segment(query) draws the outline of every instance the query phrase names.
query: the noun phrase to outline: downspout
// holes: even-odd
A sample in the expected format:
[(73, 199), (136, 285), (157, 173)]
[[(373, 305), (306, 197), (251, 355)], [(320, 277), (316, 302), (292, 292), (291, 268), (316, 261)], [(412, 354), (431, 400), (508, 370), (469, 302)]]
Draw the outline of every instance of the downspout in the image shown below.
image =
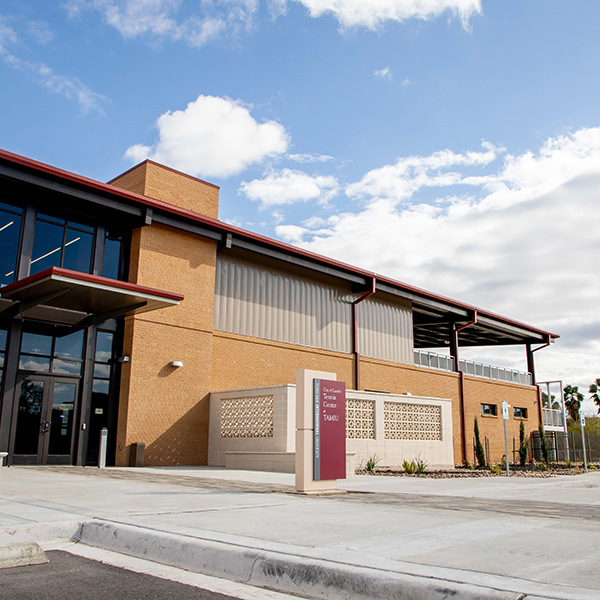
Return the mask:
[(456, 349), (456, 354), (455, 358), (456, 362), (456, 369), (459, 374), (459, 392), (461, 407), (462, 433), (462, 444), (463, 460), (467, 462), (467, 443), (466, 418), (465, 395), (464, 373), (460, 368), (459, 362), (458, 343), (458, 333), (468, 327), (477, 323), (477, 311), (475, 310), (473, 314), (473, 319), (468, 323), (458, 328), (454, 329), (453, 333), (454, 339), (454, 346)]
[(355, 359), (355, 389), (360, 391), (360, 356), (358, 348), (358, 328), (357, 305), (376, 293), (376, 279), (374, 276), (371, 283), (371, 290), (356, 300), (352, 304), (352, 349)]
[(532, 383), (536, 386), (537, 390), (538, 401), (538, 412), (539, 422), (543, 425), (543, 409), (542, 404), (541, 389), (537, 383), (533, 367), (533, 353), (544, 348), (548, 347), (551, 343), (551, 338), (552, 337), (548, 336), (548, 341), (542, 345), (537, 348), (533, 349), (528, 348), (528, 359), (531, 355), (531, 364), (527, 366), (531, 369), (532, 378), (533, 378)]

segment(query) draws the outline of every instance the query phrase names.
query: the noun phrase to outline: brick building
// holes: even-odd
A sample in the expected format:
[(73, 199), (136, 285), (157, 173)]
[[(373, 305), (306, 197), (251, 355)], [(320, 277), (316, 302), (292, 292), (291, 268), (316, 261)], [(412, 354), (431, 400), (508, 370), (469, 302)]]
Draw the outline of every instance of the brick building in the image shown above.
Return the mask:
[[(509, 438), (517, 437), (522, 420), (528, 432), (537, 429), (541, 413), (533, 359), (535, 351), (551, 343), (556, 335), (235, 227), (218, 220), (219, 188), (148, 160), (105, 184), (0, 150), (0, 373), (1, 379), (0, 450), (9, 452), (9, 464), (94, 464), (97, 459), (101, 427), (108, 427), (108, 461), (117, 465), (129, 464), (131, 444), (144, 442), (146, 465), (207, 465), (209, 454), (210, 393), (293, 384), (297, 368), (333, 372), (351, 389), (370, 394), (389, 394), (398, 405), (430, 406), (439, 398), (451, 406), (449, 431), (454, 463), (473, 459), (473, 420), (479, 416), (481, 433), (488, 441), (492, 460), (499, 460), (504, 451), (501, 402), (510, 402)], [(521, 345), (527, 357), (528, 374), (461, 360), (461, 346)]]

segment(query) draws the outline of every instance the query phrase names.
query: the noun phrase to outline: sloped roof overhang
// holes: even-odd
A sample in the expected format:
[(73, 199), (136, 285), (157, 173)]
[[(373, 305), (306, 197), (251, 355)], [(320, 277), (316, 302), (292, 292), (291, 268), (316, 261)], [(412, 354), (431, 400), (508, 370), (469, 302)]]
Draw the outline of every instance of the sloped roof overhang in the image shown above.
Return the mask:
[(1, 314), (6, 316), (21, 317), (81, 327), (100, 323), (112, 318), (145, 312), (177, 305), (184, 299), (183, 295), (60, 268), (53, 267), (2, 288), (0, 294), (4, 306)]
[(409, 300), (413, 309), (414, 344), (416, 348), (441, 347), (448, 343), (450, 327), (468, 324), (476, 311), (478, 316), (477, 323), (460, 332), (459, 346), (501, 345), (547, 343), (559, 337), (558, 335), (416, 287), (246, 230), (205, 215), (66, 171), (7, 151), (0, 150), (0, 176), (32, 185), (107, 209), (114, 210), (137, 226), (158, 223), (217, 241), (222, 251), (238, 248), (308, 269), (346, 281), (359, 293), (370, 288), (372, 280), (376, 279), (376, 289)]

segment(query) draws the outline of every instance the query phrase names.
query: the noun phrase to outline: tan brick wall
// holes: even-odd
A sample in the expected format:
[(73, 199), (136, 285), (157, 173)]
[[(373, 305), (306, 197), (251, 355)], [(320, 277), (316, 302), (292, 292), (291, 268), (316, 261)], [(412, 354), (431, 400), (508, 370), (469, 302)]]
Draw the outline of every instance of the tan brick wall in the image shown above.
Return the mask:
[[(132, 357), (131, 362), (123, 365), (121, 385), (116, 465), (128, 465), (131, 442), (146, 443), (146, 465), (203, 464), (207, 463), (209, 405), (208, 396), (211, 386), (211, 368), (214, 276), (217, 243), (165, 227), (152, 225), (135, 231), (133, 236), (130, 281), (146, 286), (183, 294), (181, 305), (128, 317), (125, 324), (124, 352)], [(168, 365), (173, 360), (183, 361), (184, 366), (176, 369)]]
[[(511, 405), (507, 422), (508, 451), (511, 462), (519, 460), (518, 455), (513, 456), (513, 437), (515, 441), (515, 448), (518, 449), (520, 420), (513, 417), (513, 410), (514, 406), (527, 408), (528, 417), (524, 421), (527, 439), (531, 431), (537, 430), (539, 421), (537, 398), (537, 388), (484, 380), (472, 377), (465, 377), (465, 388), (467, 423), (467, 451), (470, 462), (474, 461), (473, 451), (474, 417), (478, 418), (481, 442), (484, 443), (485, 436), (488, 437), (492, 462), (500, 462), (501, 458), (505, 453), (504, 432), (502, 413), (502, 401), (506, 401)], [(481, 416), (481, 403), (497, 404), (497, 416)]]
[[(214, 335), (212, 369), (212, 391), (282, 384), (294, 382), (296, 369), (311, 369), (335, 372), (340, 380), (346, 381), (350, 389), (354, 378), (354, 360), (352, 355), (318, 350), (282, 343), (215, 331)], [(488, 435), (492, 462), (499, 462), (504, 452), (503, 424), (501, 414), (501, 403), (503, 399), (513, 406), (520, 406), (528, 409), (528, 418), (525, 422), (527, 435), (538, 426), (537, 392), (534, 388), (465, 376), (466, 447), (468, 461), (473, 462), (473, 429), (475, 415), (479, 419), (481, 436)], [(365, 389), (452, 399), (453, 412), (454, 454), (457, 465), (464, 460), (462, 449), (462, 422), (460, 400), (460, 379), (458, 374), (387, 362), (363, 357), (361, 361), (361, 387)], [(512, 459), (512, 436), (518, 444), (520, 421), (512, 418), (512, 407), (508, 424), (509, 450)], [(498, 403), (499, 417), (481, 417), (481, 403)]]
[(146, 169), (147, 163), (144, 162), (111, 181), (110, 185), (136, 193), (145, 195), (146, 183)]
[(317, 370), (336, 373), (339, 380), (348, 382), (352, 380), (353, 359), (351, 355), (320, 350), (273, 341), (215, 331), (213, 343), (212, 382), (212, 390), (216, 391), (252, 387), (258, 387), (288, 383), (295, 384), (297, 369)]
[(218, 218), (219, 187), (150, 161), (146, 161), (111, 181), (111, 185), (148, 196), (214, 218)]

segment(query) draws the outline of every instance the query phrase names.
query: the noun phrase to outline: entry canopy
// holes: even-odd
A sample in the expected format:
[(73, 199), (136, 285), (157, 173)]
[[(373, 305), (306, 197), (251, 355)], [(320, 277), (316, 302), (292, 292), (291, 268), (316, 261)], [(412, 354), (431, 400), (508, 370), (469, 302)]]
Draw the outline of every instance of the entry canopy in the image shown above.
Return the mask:
[(18, 316), (68, 325), (82, 327), (99, 324), (109, 319), (127, 315), (140, 313), (177, 305), (184, 299), (183, 295), (154, 289), (134, 284), (68, 270), (56, 267), (48, 269), (0, 289), (0, 297), (5, 301), (0, 304), (0, 314), (8, 316)]

